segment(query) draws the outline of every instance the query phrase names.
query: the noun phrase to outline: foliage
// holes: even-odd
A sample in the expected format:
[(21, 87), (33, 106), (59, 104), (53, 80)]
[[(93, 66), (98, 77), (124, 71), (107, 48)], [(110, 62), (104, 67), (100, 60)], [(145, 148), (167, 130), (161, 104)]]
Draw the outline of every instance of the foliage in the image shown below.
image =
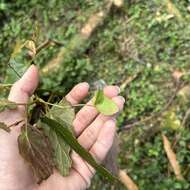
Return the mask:
[(112, 100), (105, 96), (103, 91), (102, 90), (98, 90), (95, 95), (94, 100), (93, 98), (93, 103), (97, 110), (101, 113), (105, 115), (111, 115), (115, 114), (119, 111), (117, 106), (115, 102), (112, 101)]
[(30, 127), (26, 126), (24, 126), (21, 133), (18, 138), (18, 143), (19, 151), (23, 158), (31, 165), (36, 178), (37, 178), (37, 182), (40, 183), (44, 180), (48, 178), (53, 172), (53, 168), (54, 164), (53, 162), (52, 155), (51, 146), (44, 134), (35, 127), (31, 126)]
[(9, 109), (13, 110), (17, 108), (17, 104), (6, 99), (1, 99), (0, 102), (0, 112), (5, 111), (3, 110)]
[[(67, 176), (69, 173), (71, 166), (72, 162), (70, 156), (70, 152), (71, 150), (69, 145), (61, 138), (59, 134), (58, 134), (44, 123), (40, 121), (40, 125), (43, 129), (45, 133), (49, 138), (51, 143), (54, 150), (53, 155), (54, 153), (54, 160), (56, 167), (60, 172), (63, 176)], [(46, 115), (51, 118), (57, 121), (61, 124), (64, 122), (68, 124), (67, 126), (70, 131), (72, 132), (72, 127), (70, 126), (75, 116), (74, 110), (68, 102), (64, 99), (62, 99), (57, 105), (65, 107), (64, 109), (59, 108), (54, 105)]]
[(118, 179), (116, 178), (103, 167), (100, 165), (98, 165), (90, 153), (83, 148), (77, 141), (77, 140), (71, 132), (72, 131), (68, 130), (67, 124), (63, 122), (62, 124), (61, 124), (56, 121), (46, 117), (44, 117), (43, 119), (42, 117), (42, 122), (46, 123), (46, 124), (51, 128), (65, 140), (68, 145), (70, 145), (73, 150), (77, 153), (84, 159), (92, 166), (95, 168), (97, 172), (106, 178), (111, 182), (113, 182)]
[[(82, 53), (63, 65), (58, 74), (51, 74), (43, 79), (43, 82), (37, 94), (45, 99), (49, 98), (49, 95), (54, 95), (54, 101), (58, 99), (75, 84), (82, 81), (87, 81), (92, 85), (97, 81), (101, 79), (105, 80), (108, 84), (115, 84), (122, 85), (126, 79), (139, 73), (135, 79), (121, 92), (127, 99), (126, 105), (122, 114), (118, 121), (119, 128), (160, 111), (168, 101), (174, 92), (175, 84), (172, 74), (176, 69), (188, 72), (190, 68), (189, 60), (190, 58), (189, 49), (190, 24), (189, 4), (188, 0), (181, 1), (177, 0), (170, 1), (175, 8), (168, 10), (167, 1), (155, 0), (150, 1), (142, 0), (131, 0), (125, 2), (124, 6), (121, 10), (113, 9), (103, 26), (98, 29), (90, 39), (87, 44), (88, 48)], [(189, 148), (190, 134), (188, 121), (186, 127), (183, 131), (179, 126), (189, 105), (188, 99), (184, 104), (180, 100), (174, 101), (175, 107), (164, 115), (162, 122), (149, 121), (151, 123), (139, 124), (130, 131), (121, 133), (121, 153), (119, 159), (120, 167), (127, 170), (128, 173), (136, 183), (140, 189), (168, 189), (174, 190), (181, 189), (189, 189), (190, 185), (189, 166)], [(39, 25), (40, 33), (37, 46), (44, 42), (47, 38), (54, 39), (64, 43), (69, 42), (77, 33), (90, 15), (102, 5), (100, 0), (72, 1), (51, 0), (45, 1), (34, 0), (27, 2), (24, 0), (19, 0), (15, 3), (12, 1), (0, 3), (1, 32), (0, 41), (0, 57), (1, 61), (0, 70), (1, 76), (5, 76), (8, 61), (13, 48), (17, 39), (25, 40), (31, 38), (34, 30), (34, 25)], [(160, 125), (173, 144), (176, 136), (180, 135), (180, 139), (177, 142), (174, 148), (184, 176), (185, 180), (181, 182), (177, 180), (171, 171), (163, 147), (161, 135), (158, 133)], [(59, 46), (50, 46), (40, 52), (34, 62), (41, 68), (60, 50)], [(99, 176), (96, 176), (92, 185), (91, 189), (111, 189), (110, 185), (105, 183)], [(188, 83), (190, 80), (189, 73), (183, 79)], [(125, 189), (121, 186), (112, 186), (112, 189)], [(6, 77), (0, 77), (1, 82)]]

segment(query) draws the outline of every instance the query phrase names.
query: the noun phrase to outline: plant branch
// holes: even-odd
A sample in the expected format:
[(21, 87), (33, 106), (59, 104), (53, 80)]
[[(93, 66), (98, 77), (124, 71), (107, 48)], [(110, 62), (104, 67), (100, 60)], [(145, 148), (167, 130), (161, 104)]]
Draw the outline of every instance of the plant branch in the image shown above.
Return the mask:
[(11, 68), (20, 79), (21, 77), (21, 76), (10, 63), (9, 61), (8, 64), (9, 68)]
[(41, 45), (39, 45), (36, 49), (36, 55), (43, 49), (49, 47), (51, 45), (55, 45), (53, 44), (60, 46), (64, 46), (64, 43), (60, 42), (56, 40), (50, 39), (45, 40)]

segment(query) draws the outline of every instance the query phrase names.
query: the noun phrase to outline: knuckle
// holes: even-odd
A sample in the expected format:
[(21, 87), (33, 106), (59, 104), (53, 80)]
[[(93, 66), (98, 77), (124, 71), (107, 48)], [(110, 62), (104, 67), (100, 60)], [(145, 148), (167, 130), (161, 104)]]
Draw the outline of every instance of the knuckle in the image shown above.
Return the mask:
[(86, 131), (84, 133), (86, 137), (88, 140), (88, 142), (89, 140), (92, 145), (95, 141), (96, 139), (96, 136), (94, 130), (90, 128), (86, 129)]
[(89, 119), (88, 115), (89, 115), (88, 111), (86, 110), (84, 110), (80, 112), (77, 114), (77, 119), (82, 125), (86, 125), (88, 123)]

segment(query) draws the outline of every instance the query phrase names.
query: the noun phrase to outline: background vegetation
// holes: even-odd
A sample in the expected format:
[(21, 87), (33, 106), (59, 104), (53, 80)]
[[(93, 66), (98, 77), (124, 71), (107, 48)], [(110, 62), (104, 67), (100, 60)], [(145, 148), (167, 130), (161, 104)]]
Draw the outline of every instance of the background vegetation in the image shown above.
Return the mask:
[[(188, 111), (190, 104), (190, 80), (189, 76), (190, 66), (190, 0), (150, 0), (125, 0), (123, 6), (119, 8), (113, 6), (105, 18), (103, 24), (97, 28), (81, 48), (77, 49), (69, 60), (60, 65), (59, 72), (50, 72), (43, 76), (40, 87), (37, 93), (45, 98), (49, 98), (52, 94), (58, 96), (66, 93), (74, 85), (82, 81), (88, 81), (92, 87), (103, 83), (120, 85), (123, 95), (127, 101), (123, 112), (118, 120), (118, 131), (121, 143), (120, 155), (118, 159), (120, 168), (126, 170), (129, 175), (140, 189), (145, 190), (184, 190), (190, 188), (190, 135)], [(100, 0), (29, 0), (14, 0), (4, 1), (0, 0), (0, 7), (0, 83), (6, 78), (7, 63), (17, 40), (31, 39), (36, 27), (39, 27), (38, 46), (48, 39), (55, 40), (60, 44), (46, 47), (37, 55), (35, 62), (41, 70), (56, 54), (62, 46), (68, 44), (79, 32), (81, 28), (94, 13), (102, 9), (104, 2)], [(164, 150), (162, 137), (163, 133), (167, 136), (177, 157), (184, 180), (177, 180)], [(103, 180), (96, 176), (90, 189), (126, 189), (122, 186), (106, 184)]]

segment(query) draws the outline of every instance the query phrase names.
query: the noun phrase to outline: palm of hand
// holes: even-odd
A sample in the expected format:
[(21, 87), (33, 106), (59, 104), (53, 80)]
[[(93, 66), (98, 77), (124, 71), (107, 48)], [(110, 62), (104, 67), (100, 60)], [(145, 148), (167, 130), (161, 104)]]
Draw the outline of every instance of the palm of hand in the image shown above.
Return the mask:
[[(56, 171), (45, 181), (41, 185), (37, 185), (34, 178), (29, 165), (23, 160), (18, 151), (17, 138), (19, 134), (22, 123), (16, 124), (16, 122), (23, 120), (25, 113), (24, 106), (19, 106), (17, 110), (7, 110), (1, 113), (0, 114), (0, 122), (5, 122), (8, 126), (15, 124), (12, 130), (10, 134), (0, 129), (0, 190), (49, 190), (53, 189), (60, 190), (78, 190), (87, 188), (90, 184), (90, 181), (95, 172), (93, 168), (90, 166), (74, 152), (72, 154), (73, 165), (69, 176), (63, 177)], [(98, 162), (100, 162), (104, 159), (112, 144), (115, 132), (115, 121), (113, 117), (107, 117), (97, 113), (96, 109), (91, 106), (84, 106), (77, 114), (73, 124), (75, 133), (79, 143), (91, 153)], [(35, 66), (31, 66), (25, 74), (19, 81), (15, 83), (10, 92), (9, 100), (19, 103), (26, 103), (36, 88), (38, 83), (38, 72)], [(72, 105), (79, 103), (88, 93), (89, 87), (87, 83), (80, 83), (72, 89), (66, 98)], [(107, 86), (104, 91), (106, 95), (112, 98), (116, 102), (120, 109), (122, 109), (124, 101), (122, 97), (118, 96), (118, 89), (113, 86)]]

